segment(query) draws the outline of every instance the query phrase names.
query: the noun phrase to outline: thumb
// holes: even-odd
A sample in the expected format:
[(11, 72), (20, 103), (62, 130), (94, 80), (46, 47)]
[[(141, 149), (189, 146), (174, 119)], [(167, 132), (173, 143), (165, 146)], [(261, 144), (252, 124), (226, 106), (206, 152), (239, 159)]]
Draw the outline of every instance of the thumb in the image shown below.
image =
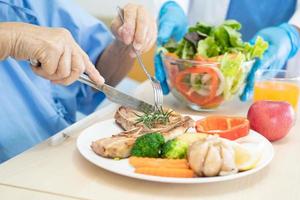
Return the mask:
[(274, 56), (270, 56), (270, 54), (265, 54), (267, 55), (264, 55), (263, 59), (257, 59), (253, 66), (252, 67), (248, 75), (246, 80), (246, 84), (244, 89), (241, 95), (240, 94), (240, 99), (243, 101), (248, 101), (251, 96), (252, 95), (255, 82), (255, 76), (256, 72), (260, 69), (267, 69), (276, 59), (276, 57)]
[(172, 35), (175, 28), (175, 24), (173, 23), (162, 22), (162, 24), (161, 22), (159, 26), (157, 42), (158, 46), (160, 46), (167, 42), (169, 40)]

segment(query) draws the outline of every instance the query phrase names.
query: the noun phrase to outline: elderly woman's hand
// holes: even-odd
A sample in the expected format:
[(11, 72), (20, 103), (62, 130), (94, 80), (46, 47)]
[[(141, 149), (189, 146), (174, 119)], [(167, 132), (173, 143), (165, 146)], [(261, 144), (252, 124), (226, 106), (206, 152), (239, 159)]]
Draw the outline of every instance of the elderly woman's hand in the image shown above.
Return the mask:
[(4, 39), (5, 41), (0, 41), (0, 52), (0, 60), (10, 56), (16, 59), (22, 59), (26, 60), (33, 59), (37, 60), (41, 63), (41, 67), (36, 67), (32, 66), (33, 71), (37, 74), (55, 83), (67, 85), (77, 80), (78, 77), (84, 72), (88, 74), (90, 78), (98, 84), (103, 84), (104, 80), (92, 63), (87, 55), (77, 44), (68, 30), (61, 28), (53, 28), (41, 27), (29, 24), (23, 23), (7, 22), (9, 23), (0, 23), (0, 28), (1, 36), (0, 40)]
[[(141, 53), (148, 51), (152, 47), (156, 40), (157, 36), (157, 27), (155, 19), (148, 12), (143, 6), (132, 4), (128, 4), (123, 8), (124, 16), (124, 23), (123, 25), (118, 15), (112, 22), (111, 28), (118, 41), (120, 41), (127, 46), (132, 44), (135, 49)], [(131, 50), (130, 55), (135, 58), (135, 53)]]

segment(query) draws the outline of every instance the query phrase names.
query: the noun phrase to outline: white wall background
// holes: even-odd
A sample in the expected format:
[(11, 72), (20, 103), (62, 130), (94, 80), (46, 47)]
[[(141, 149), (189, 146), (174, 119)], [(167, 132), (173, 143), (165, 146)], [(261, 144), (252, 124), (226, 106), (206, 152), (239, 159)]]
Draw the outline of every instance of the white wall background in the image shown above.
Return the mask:
[(74, 0), (80, 5), (91, 14), (98, 17), (108, 17), (115, 16), (116, 14), (116, 7), (119, 6), (123, 6), (130, 2), (130, 3), (134, 3), (144, 5), (150, 12), (154, 13), (154, 5), (153, 0)]

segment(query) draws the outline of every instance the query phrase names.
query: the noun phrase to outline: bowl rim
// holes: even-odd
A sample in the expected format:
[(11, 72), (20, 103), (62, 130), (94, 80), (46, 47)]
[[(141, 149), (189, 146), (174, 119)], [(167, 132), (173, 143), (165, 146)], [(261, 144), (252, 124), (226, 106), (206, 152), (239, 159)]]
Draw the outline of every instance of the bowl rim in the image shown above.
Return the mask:
[[(263, 81), (294, 81), (300, 81), (300, 74), (289, 73), (288, 72), (290, 71), (287, 69), (258, 69), (255, 73), (255, 78), (258, 82)], [(284, 78), (276, 77), (271, 77), (267, 79), (261, 80), (260, 81), (259, 76), (261, 76), (263, 72), (269, 72), (277, 74), (280, 73), (288, 73), (288, 74), (290, 76), (288, 77), (282, 77)]]
[[(175, 58), (171, 56), (168, 56), (165, 52), (161, 52), (161, 56), (162, 56), (168, 60), (173, 61), (179, 62), (181, 63), (185, 63), (187, 62), (191, 64), (201, 65), (214, 66), (218, 64), (220, 64), (220, 62), (212, 61), (200, 61), (187, 59)], [(253, 64), (256, 60), (254, 59), (246, 61), (245, 60), (244, 64), (248, 64), (249, 63)]]

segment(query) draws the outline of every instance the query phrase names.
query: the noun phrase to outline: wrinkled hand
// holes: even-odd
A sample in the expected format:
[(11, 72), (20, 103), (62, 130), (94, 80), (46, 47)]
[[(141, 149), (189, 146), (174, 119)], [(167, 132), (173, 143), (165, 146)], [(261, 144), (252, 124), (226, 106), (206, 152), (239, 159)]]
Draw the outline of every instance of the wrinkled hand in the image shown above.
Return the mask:
[(80, 75), (84, 72), (95, 82), (98, 84), (103, 84), (104, 80), (89, 59), (86, 53), (77, 44), (68, 30), (61, 28), (53, 28), (41, 27), (29, 24), (21, 23), (2, 23), (0, 28), (8, 30), (10, 34), (10, 41), (8, 49), (8, 55), (4, 55), (4, 57), (11, 56), (17, 59), (22, 59), (26, 60), (33, 59), (37, 60), (41, 63), (41, 67), (37, 67), (31, 66), (35, 73), (55, 83), (68, 85), (77, 80)]
[[(157, 44), (158, 48), (159, 47), (164, 44), (171, 38), (172, 38), (178, 41), (178, 40), (183, 39), (182, 38), (186, 32), (188, 24), (187, 19), (187, 17), (182, 9), (179, 5), (174, 2), (166, 2), (162, 7), (160, 11), (158, 20), (159, 26)], [(163, 91), (164, 95), (169, 93), (169, 89), (168, 87), (161, 57), (157, 51), (154, 59), (155, 67), (155, 74), (156, 78), (160, 81)]]
[[(118, 16), (113, 20), (111, 25), (111, 29), (113, 33), (116, 37), (118, 41), (127, 46), (132, 44), (134, 49), (141, 53), (147, 52), (154, 44), (156, 40), (157, 34), (157, 28), (155, 20), (147, 11), (143, 6), (132, 4), (128, 4), (123, 8), (124, 16), (124, 25)], [(134, 51), (131, 51), (130, 54), (131, 57), (135, 57)]]
[[(285, 65), (289, 58), (293, 57), (297, 52), (300, 46), (300, 38), (298, 30), (294, 26), (287, 24), (283, 24), (277, 27), (272, 27), (266, 28), (258, 32), (254, 38), (250, 42), (250, 43), (256, 40), (257, 36), (259, 36), (269, 43), (269, 47), (264, 54), (262, 59), (256, 61), (249, 74), (247, 78), (246, 86), (240, 98), (243, 102), (249, 99), (253, 92), (255, 74), (257, 70), (262, 69), (268, 69), (275, 70), (282, 69)], [(276, 74), (270, 74), (270, 76), (274, 75)]]

